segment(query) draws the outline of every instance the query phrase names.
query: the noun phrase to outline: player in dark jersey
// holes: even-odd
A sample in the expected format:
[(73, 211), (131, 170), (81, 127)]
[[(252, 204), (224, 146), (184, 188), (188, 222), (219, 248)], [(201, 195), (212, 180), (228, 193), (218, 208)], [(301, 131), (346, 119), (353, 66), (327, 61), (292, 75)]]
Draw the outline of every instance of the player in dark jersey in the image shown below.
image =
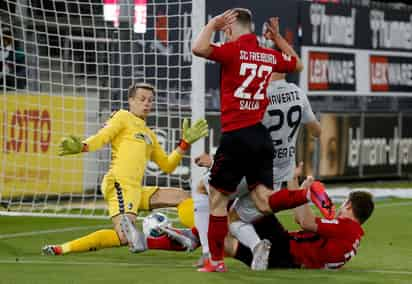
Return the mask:
[[(267, 215), (254, 223), (254, 227), (260, 238), (270, 240), (272, 244), (269, 255), (268, 268), (315, 268), (317, 269), (328, 268), (336, 269), (341, 267), (354, 256), (355, 256), (364, 232), (361, 226), (371, 215), (374, 209), (374, 205), (371, 193), (360, 191), (355, 191), (350, 193), (348, 198), (342, 205), (337, 214), (336, 218), (331, 220), (315, 217), (308, 204), (306, 204), (295, 209), (295, 218), (297, 222), (303, 230), (298, 232), (288, 232), (277, 219), (275, 215)], [(233, 238), (227, 237), (225, 245), (225, 250), (227, 254), (236, 258), (251, 266), (253, 256), (251, 250)], [(315, 182), (310, 186), (315, 187), (321, 187), (322, 183)]]
[[(222, 134), (219, 146), (215, 156), (210, 178), (211, 191), (209, 196), (210, 204), (210, 211), (208, 237), (211, 256), (210, 262), (198, 271), (207, 272), (225, 272), (226, 268), (223, 261), (224, 249), (224, 239), (228, 231), (227, 218), (227, 211), (228, 195), (236, 190), (237, 186), (242, 178), (246, 177), (250, 190), (266, 190), (272, 187), (273, 183), (272, 162), (273, 150), (271, 138), (267, 130), (261, 123), (268, 101), (266, 94), (266, 89), (272, 72), (288, 73), (302, 70), (303, 66), (294, 52), (281, 36), (276, 36), (277, 46), (286, 53), (264, 48), (259, 46), (256, 35), (252, 33), (252, 18), (251, 13), (248, 9), (235, 8), (215, 17), (205, 26), (193, 44), (192, 50), (195, 55), (215, 61), (221, 64), (221, 82), (220, 86)], [(228, 41), (222, 45), (209, 44), (214, 31), (223, 30)]]

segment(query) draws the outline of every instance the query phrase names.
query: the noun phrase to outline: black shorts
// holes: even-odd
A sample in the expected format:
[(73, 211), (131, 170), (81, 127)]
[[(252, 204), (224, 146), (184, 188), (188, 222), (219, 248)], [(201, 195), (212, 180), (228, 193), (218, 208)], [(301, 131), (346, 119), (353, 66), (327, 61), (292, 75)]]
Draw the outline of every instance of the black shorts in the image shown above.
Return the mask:
[[(278, 220), (275, 215), (269, 215), (263, 217), (253, 224), (254, 227), (257, 233), (260, 238), (269, 240), (272, 244), (269, 256), (268, 268), (298, 268), (299, 266), (294, 263), (292, 255), (290, 253), (290, 243), (289, 245), (290, 238), (289, 234)], [(239, 242), (239, 243), (235, 258), (250, 266), (253, 258), (251, 250)]]
[(262, 184), (269, 188), (273, 188), (273, 149), (272, 140), (266, 128), (260, 123), (249, 127), (223, 133), (221, 137), (220, 144), (215, 155), (209, 182), (211, 186), (223, 193), (228, 194), (235, 192), (238, 185), (243, 177), (245, 176), (250, 189), (254, 189), (258, 184)]

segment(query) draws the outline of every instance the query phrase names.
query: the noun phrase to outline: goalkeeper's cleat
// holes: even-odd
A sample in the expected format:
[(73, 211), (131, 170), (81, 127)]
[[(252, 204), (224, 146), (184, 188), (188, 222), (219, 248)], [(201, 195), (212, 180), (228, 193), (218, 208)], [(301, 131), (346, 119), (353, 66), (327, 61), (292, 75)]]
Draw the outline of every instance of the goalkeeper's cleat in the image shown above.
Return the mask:
[(63, 254), (62, 247), (58, 245), (47, 245), (42, 248), (42, 254), (45, 255), (61, 255)]
[(271, 247), (271, 242), (266, 239), (262, 239), (253, 249), (253, 259), (251, 265), (251, 269), (257, 271), (262, 271), (267, 270), (268, 265), (269, 255)]
[(121, 229), (125, 236), (128, 241), (129, 247), (129, 251), (133, 253), (138, 253), (147, 250), (147, 243), (145, 235), (142, 232), (138, 231), (134, 225), (126, 215), (122, 215), (120, 221), (120, 223)]
[(181, 229), (173, 228), (165, 226), (159, 226), (160, 231), (165, 233), (166, 234), (172, 239), (187, 249), (187, 251), (192, 251), (199, 247), (200, 245), (199, 239), (196, 237), (190, 229)]
[(223, 261), (220, 262), (214, 265), (211, 261), (208, 261), (203, 267), (198, 269), (197, 271), (202, 272), (227, 272), (226, 266), (225, 265)]
[(335, 206), (330, 198), (326, 192), (324, 185), (320, 182), (319, 181), (315, 181), (311, 184), (310, 189), (310, 197), (312, 201), (319, 209), (322, 215), (327, 219), (331, 219), (335, 218)]
[(200, 268), (204, 267), (209, 261), (210, 255), (209, 253), (203, 253), (200, 257), (193, 265), (193, 267)]

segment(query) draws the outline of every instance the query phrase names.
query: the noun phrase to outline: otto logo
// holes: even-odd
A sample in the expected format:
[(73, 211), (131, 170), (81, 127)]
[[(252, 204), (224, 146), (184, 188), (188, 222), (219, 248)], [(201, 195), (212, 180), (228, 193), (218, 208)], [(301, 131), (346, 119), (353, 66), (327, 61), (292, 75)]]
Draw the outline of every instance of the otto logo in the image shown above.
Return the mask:
[(49, 112), (46, 110), (32, 109), (19, 109), (11, 113), (3, 112), (3, 139), (2, 144), (4, 152), (29, 152), (38, 153), (36, 152), (46, 153), (49, 149), (51, 138), (51, 118)]

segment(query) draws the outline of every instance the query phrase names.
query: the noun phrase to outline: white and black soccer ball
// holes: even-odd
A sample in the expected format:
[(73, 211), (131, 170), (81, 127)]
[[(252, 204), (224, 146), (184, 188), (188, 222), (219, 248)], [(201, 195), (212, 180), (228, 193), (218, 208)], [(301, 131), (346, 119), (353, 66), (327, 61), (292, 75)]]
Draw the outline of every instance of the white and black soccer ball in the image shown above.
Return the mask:
[(146, 237), (157, 237), (162, 235), (164, 233), (158, 228), (161, 227), (167, 227), (171, 226), (171, 222), (166, 215), (159, 212), (155, 212), (145, 217), (142, 224), (143, 232), (144, 233)]

